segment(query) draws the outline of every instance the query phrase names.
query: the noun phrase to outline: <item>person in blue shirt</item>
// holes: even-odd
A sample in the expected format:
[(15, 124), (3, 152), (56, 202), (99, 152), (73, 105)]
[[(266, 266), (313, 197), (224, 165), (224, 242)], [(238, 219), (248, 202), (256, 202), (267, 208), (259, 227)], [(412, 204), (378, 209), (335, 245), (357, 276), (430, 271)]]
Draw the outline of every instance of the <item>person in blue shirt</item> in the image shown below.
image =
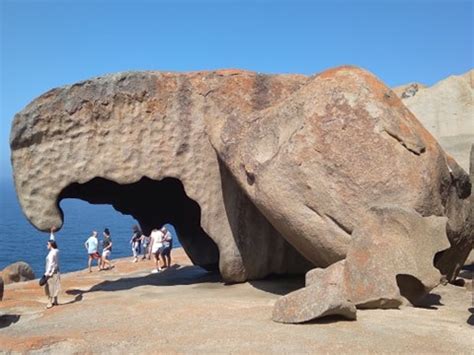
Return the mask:
[(93, 260), (97, 260), (97, 263), (100, 271), (101, 261), (101, 257), (98, 251), (98, 240), (97, 235), (98, 235), (97, 231), (93, 231), (91, 236), (87, 239), (84, 245), (87, 250), (88, 254), (88, 264), (89, 272), (92, 272), (92, 268), (91, 268)]

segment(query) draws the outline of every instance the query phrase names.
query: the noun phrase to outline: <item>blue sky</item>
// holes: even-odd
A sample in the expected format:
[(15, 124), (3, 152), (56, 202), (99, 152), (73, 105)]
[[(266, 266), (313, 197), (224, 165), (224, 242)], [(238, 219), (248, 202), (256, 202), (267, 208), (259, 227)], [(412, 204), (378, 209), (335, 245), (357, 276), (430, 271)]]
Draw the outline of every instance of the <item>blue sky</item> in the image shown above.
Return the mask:
[(9, 159), (9, 132), (13, 116), (35, 97), (52, 88), (109, 72), (132, 70), (161, 70), (184, 71), (232, 67), (271, 73), (294, 73), (312, 74), (340, 64), (355, 64), (371, 70), (390, 86), (415, 81), (431, 84), (451, 74), (461, 74), (472, 68), (473, 50), (473, 1), (452, 0), (348, 1), (134, 1), (62, 1), (0, 0), (1, 44), (0, 179), (10, 179), (11, 171)]

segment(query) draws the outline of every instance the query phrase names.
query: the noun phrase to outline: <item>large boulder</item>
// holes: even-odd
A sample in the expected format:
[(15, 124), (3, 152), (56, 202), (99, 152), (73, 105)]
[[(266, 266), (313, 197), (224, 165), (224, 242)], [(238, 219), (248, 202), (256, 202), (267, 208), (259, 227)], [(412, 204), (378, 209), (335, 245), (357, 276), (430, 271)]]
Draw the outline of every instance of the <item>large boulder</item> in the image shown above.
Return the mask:
[(21, 261), (9, 265), (3, 269), (2, 273), (2, 277), (4, 284), (7, 284), (32, 280), (36, 278), (32, 268), (28, 263)]
[(58, 202), (64, 198), (79, 198), (92, 203), (106, 203), (123, 213), (131, 215), (139, 221), (145, 233), (165, 223), (172, 223), (177, 229), (181, 243), (193, 262), (208, 269), (218, 267), (226, 281), (240, 281), (263, 277), (271, 273), (301, 273), (311, 268), (311, 264), (283, 239), (279, 232), (265, 219), (236, 183), (234, 178), (220, 162), (209, 141), (207, 132), (220, 123), (220, 118), (232, 115), (243, 117), (273, 105), (301, 87), (309, 79), (299, 75), (270, 76), (243, 71), (216, 71), (184, 74), (152, 72), (121, 73), (93, 79), (49, 91), (35, 100), (15, 116), (11, 134), (12, 161), (17, 194), (26, 217), (38, 229), (46, 231), (52, 226), (61, 226), (64, 218)]
[[(304, 86), (287, 98), (267, 109), (239, 119), (232, 115), (228, 116), (223, 124), (211, 132), (211, 141), (222, 160), (257, 207), (291, 244), (316, 266), (325, 267), (345, 257), (356, 227), (370, 218), (372, 205), (388, 204), (413, 209), (423, 216), (445, 216), (449, 209), (450, 240), (457, 241), (465, 224), (466, 201), (470, 193), (460, 181), (466, 181), (467, 174), (452, 160), (448, 158), (431, 134), (422, 126), (394, 93), (370, 73), (355, 67), (340, 67), (313, 77)], [(441, 263), (449, 273), (454, 267), (450, 258), (444, 258)]]
[[(137, 219), (146, 233), (156, 226), (169, 222), (177, 227), (181, 243), (193, 262), (209, 269), (217, 267), (227, 282), (263, 277), (272, 273), (302, 273), (313, 267), (325, 267), (343, 259), (347, 253), (355, 228), (369, 218), (373, 205), (388, 204), (413, 209), (423, 216), (447, 216), (450, 240), (458, 240), (464, 228), (464, 220), (455, 216), (465, 215), (467, 193), (463, 170), (447, 157), (435, 140), (422, 126), (391, 90), (368, 72), (354, 67), (339, 67), (312, 77), (297, 75), (265, 75), (244, 71), (228, 70), (182, 74), (153, 72), (123, 73), (101, 77), (50, 91), (35, 100), (15, 117), (11, 134), (12, 163), (18, 197), (25, 215), (34, 226), (45, 231), (62, 224), (63, 216), (58, 203), (63, 198), (80, 198), (93, 203), (107, 203)], [(440, 261), (450, 273), (456, 261), (447, 255)]]

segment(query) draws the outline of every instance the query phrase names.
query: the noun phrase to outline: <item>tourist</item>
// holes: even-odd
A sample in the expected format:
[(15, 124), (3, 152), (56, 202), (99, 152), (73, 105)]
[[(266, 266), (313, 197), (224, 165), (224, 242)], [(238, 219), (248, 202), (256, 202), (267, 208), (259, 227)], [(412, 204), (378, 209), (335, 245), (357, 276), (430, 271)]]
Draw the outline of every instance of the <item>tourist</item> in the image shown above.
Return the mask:
[(148, 256), (148, 259), (150, 259), (149, 254), (149, 247), (151, 239), (151, 237), (144, 234), (143, 234), (141, 238), (142, 250), (143, 253), (142, 260), (146, 259)]
[(137, 262), (140, 249), (140, 245), (142, 233), (138, 225), (134, 225), (132, 229), (133, 233), (133, 234), (131, 238), (130, 243), (132, 247), (132, 251), (134, 259), (131, 261), (136, 262)]
[(48, 299), (48, 303), (46, 307), (48, 309), (58, 304), (58, 296), (60, 289), (59, 259), (57, 244), (54, 240), (49, 240), (47, 243), (47, 247), (49, 251), (46, 260), (45, 273), (44, 275), (47, 279), (45, 286), (45, 292)]
[(163, 244), (163, 239), (164, 235), (161, 231), (156, 228), (154, 228), (151, 233), (151, 245), (149, 246), (150, 252), (150, 254), (153, 254), (154, 259), (156, 267), (157, 268), (152, 271), (152, 273), (156, 273), (162, 270), (162, 269), (159, 264), (160, 264), (160, 255), (162, 250)]
[(162, 233), (164, 233), (163, 242), (163, 248), (161, 252), (161, 256), (163, 261), (164, 267), (165, 268), (169, 268), (171, 265), (171, 259), (172, 239), (172, 235), (170, 231), (165, 227), (162, 228)]
[(92, 267), (92, 261), (96, 259), (100, 271), (101, 261), (101, 257), (98, 251), (98, 240), (97, 235), (98, 235), (97, 231), (93, 231), (92, 235), (88, 238), (84, 244), (84, 245), (88, 252), (88, 264), (89, 272), (92, 272), (91, 265)]
[[(101, 265), (100, 269), (105, 270), (113, 268), (113, 265), (112, 265), (110, 260), (109, 260), (112, 249), (112, 240), (110, 230), (107, 228), (105, 228), (103, 234), (103, 240), (102, 244), (103, 248), (102, 252)], [(106, 265), (107, 263), (107, 267), (106, 269)]]

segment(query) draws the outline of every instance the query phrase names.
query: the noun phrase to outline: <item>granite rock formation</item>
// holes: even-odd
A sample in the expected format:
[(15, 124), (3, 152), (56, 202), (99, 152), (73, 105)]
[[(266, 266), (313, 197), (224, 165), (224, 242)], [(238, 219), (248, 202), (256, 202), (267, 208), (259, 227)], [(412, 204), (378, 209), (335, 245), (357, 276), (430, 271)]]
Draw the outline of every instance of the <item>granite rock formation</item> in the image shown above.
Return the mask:
[(474, 69), (462, 75), (451, 76), (430, 87), (417, 83), (407, 84), (393, 89), (404, 103), (439, 142), (446, 151), (453, 156), (463, 169), (467, 171), (469, 167), (469, 157), (470, 147), (474, 140)]
[[(361, 309), (374, 308), (395, 308), (408, 303), (415, 305), (435, 287), (446, 279), (434, 265), (433, 261), (437, 254), (450, 247), (446, 233), (447, 217), (423, 217), (414, 211), (394, 206), (379, 206), (371, 208), (369, 217), (353, 231), (353, 238), (346, 259), (338, 262), (325, 269), (314, 269), (306, 274), (306, 287), (282, 297), (274, 307), (273, 320), (286, 323), (300, 323), (331, 314), (337, 314), (350, 319), (356, 319), (356, 307)], [(318, 304), (317, 310), (313, 304)]]
[(92, 203), (106, 203), (123, 213), (133, 215), (146, 234), (154, 227), (169, 222), (177, 228), (181, 243), (193, 262), (208, 269), (218, 268), (226, 281), (240, 281), (263, 277), (271, 273), (298, 273), (308, 270), (312, 266), (282, 238), (280, 234), (261, 214), (238, 186), (232, 176), (220, 162), (208, 139), (208, 132), (220, 123), (221, 117), (234, 116), (243, 117), (272, 105), (301, 87), (309, 79), (296, 75), (270, 76), (242, 71), (217, 71), (184, 74), (155, 72), (121, 73), (98, 78), (49, 91), (34, 101), (15, 117), (11, 135), (12, 158), (16, 187), (20, 203), (28, 220), (40, 230), (47, 230), (52, 226), (61, 226), (64, 218), (58, 204), (62, 198), (79, 198)]
[(29, 264), (23, 261), (19, 261), (9, 265), (3, 269), (1, 273), (4, 284), (8, 284), (17, 282), (21, 282), (31, 280), (33, 280), (35, 277), (33, 270)]
[[(447, 157), (435, 140), (391, 90), (367, 71), (351, 67), (342, 67), (327, 71), (312, 78), (295, 93), (272, 107), (240, 120), (230, 115), (223, 125), (211, 132), (210, 139), (220, 158), (236, 178), (239, 184), (262, 213), (291, 244), (316, 266), (325, 267), (345, 257), (355, 227), (369, 217), (371, 206), (388, 204), (411, 208), (424, 216), (449, 216), (448, 236), (453, 242), (458, 240), (463, 231), (470, 187), (467, 174), (451, 159)], [(440, 262), (446, 273), (452, 273), (453, 266), (449, 258), (443, 258)]]
[[(422, 126), (394, 93), (370, 73), (356, 67), (339, 67), (311, 77), (296, 75), (264, 75), (245, 71), (227, 70), (181, 74), (153, 72), (121, 73), (98, 78), (52, 90), (33, 101), (15, 117), (11, 135), (12, 161), (17, 192), (24, 214), (34, 226), (43, 231), (62, 224), (64, 218), (58, 204), (63, 198), (80, 198), (92, 203), (106, 203), (138, 220), (145, 233), (167, 221), (176, 226), (183, 247), (194, 263), (209, 269), (219, 268), (224, 280), (233, 282), (264, 277), (272, 273), (303, 273), (314, 267), (327, 267), (349, 256), (356, 233), (374, 216), (374, 206), (388, 205), (411, 211), (419, 218), (441, 217), (448, 225), (435, 224), (457, 248), (465, 230), (470, 186), (467, 175), (442, 149), (430, 133)], [(436, 260), (446, 274), (455, 274), (461, 253), (445, 253)], [(314, 304), (306, 314), (326, 313), (325, 308)], [(359, 237), (368, 242), (375, 238), (372, 230)], [(382, 229), (384, 238), (390, 240), (398, 235)], [(421, 253), (424, 263), (432, 263), (431, 255)], [(418, 232), (426, 234), (433, 229), (425, 224)], [(408, 232), (406, 239), (418, 237)], [(382, 228), (373, 221), (372, 228)], [(414, 241), (415, 250), (421, 246)]]

